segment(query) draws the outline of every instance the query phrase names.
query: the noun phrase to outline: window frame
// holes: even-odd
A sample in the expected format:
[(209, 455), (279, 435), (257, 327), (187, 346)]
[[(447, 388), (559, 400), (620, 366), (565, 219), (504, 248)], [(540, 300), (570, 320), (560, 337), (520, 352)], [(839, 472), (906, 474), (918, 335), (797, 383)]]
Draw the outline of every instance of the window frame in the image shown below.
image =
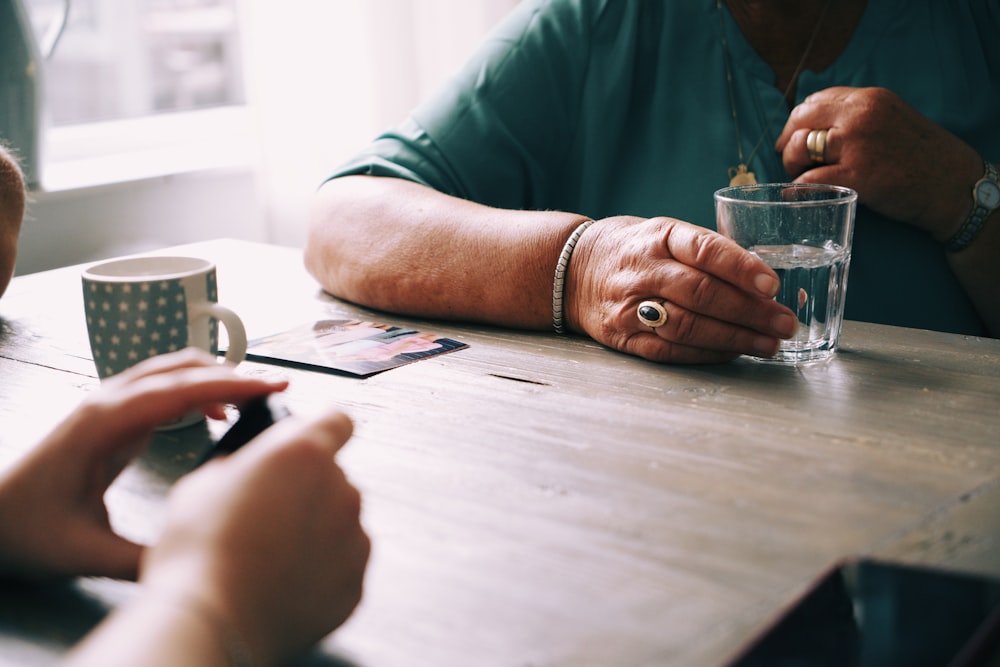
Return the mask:
[(115, 184), (155, 177), (220, 168), (253, 168), (259, 161), (259, 144), (250, 106), (240, 105), (192, 111), (171, 112), (117, 120), (48, 127), (43, 128), (41, 170), (41, 190), (60, 191)]

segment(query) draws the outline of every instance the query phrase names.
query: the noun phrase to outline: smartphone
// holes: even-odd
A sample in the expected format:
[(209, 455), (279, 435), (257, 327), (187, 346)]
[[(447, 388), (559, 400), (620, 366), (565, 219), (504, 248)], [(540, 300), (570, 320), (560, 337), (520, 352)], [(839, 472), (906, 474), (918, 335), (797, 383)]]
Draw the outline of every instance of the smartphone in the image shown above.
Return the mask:
[(1000, 666), (1000, 579), (928, 567), (918, 567), (860, 557), (841, 562), (828, 570), (728, 665), (732, 667), (961, 667)]
[(291, 413), (273, 394), (248, 401), (239, 407), (239, 416), (237, 420), (209, 450), (205, 453), (200, 461), (199, 465), (219, 456), (224, 456), (234, 452), (272, 425)]

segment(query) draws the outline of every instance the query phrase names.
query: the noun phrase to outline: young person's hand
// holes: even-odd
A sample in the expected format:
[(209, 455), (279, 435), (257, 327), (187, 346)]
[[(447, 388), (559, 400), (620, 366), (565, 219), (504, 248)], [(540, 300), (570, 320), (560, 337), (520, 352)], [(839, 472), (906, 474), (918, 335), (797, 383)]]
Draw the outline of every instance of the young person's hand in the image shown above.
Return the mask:
[[(369, 541), (360, 523), (360, 496), (333, 459), (349, 438), (354, 426), (345, 414), (335, 411), (314, 419), (287, 417), (232, 455), (215, 460), (181, 480), (170, 495), (164, 532), (158, 544), (144, 555), (140, 578), (143, 589), (141, 604), (182, 608), (187, 614), (210, 617), (251, 656), (251, 664), (281, 664), (305, 650), (347, 619), (361, 598), (363, 577), (369, 553)], [(181, 653), (173, 664), (190, 664), (189, 657)]]
[(214, 459), (179, 481), (169, 494), (162, 536), (141, 558), (138, 597), (119, 608), (70, 653), (69, 665), (79, 667), (145, 664), (149, 666), (241, 664), (266, 665), (286, 664), (346, 620), (360, 600), (370, 544), (360, 522), (360, 496), (334, 460), (335, 454), (351, 436), (353, 424), (345, 414), (334, 411), (312, 419), (293, 416), (282, 420), (231, 455)]
[(0, 475), (0, 574), (11, 576), (48, 576), (93, 575), (135, 579), (142, 548), (112, 532), (103, 496), (110, 485), (129, 462), (144, 449), (155, 427), (199, 408), (212, 418), (225, 419), (224, 404), (241, 402), (284, 389), (287, 383), (242, 377), (204, 352), (192, 349), (153, 358), (107, 380), (28, 454)]

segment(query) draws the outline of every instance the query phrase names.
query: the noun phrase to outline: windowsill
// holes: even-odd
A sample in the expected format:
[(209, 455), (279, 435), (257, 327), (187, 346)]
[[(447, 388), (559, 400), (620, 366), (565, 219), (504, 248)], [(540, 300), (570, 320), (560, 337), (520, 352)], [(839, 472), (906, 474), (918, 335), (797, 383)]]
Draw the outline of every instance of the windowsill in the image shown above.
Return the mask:
[(177, 113), (111, 122), (51, 128), (46, 133), (47, 157), (41, 175), (40, 195), (122, 184), (150, 179), (217, 169), (251, 168), (258, 163), (257, 142), (251, 126), (249, 110), (243, 106), (186, 113)]

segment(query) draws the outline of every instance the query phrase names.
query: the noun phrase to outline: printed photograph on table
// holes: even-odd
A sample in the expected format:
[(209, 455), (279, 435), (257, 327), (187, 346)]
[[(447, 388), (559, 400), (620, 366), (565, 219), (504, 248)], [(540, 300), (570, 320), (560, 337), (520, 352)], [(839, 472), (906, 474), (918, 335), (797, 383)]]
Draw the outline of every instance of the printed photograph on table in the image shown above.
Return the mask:
[(426, 333), (389, 324), (349, 319), (327, 319), (320, 320), (250, 342), (246, 359), (261, 362), (269, 362), (315, 370), (365, 377), (430, 357), (466, 348), (467, 344), (432, 333)]

